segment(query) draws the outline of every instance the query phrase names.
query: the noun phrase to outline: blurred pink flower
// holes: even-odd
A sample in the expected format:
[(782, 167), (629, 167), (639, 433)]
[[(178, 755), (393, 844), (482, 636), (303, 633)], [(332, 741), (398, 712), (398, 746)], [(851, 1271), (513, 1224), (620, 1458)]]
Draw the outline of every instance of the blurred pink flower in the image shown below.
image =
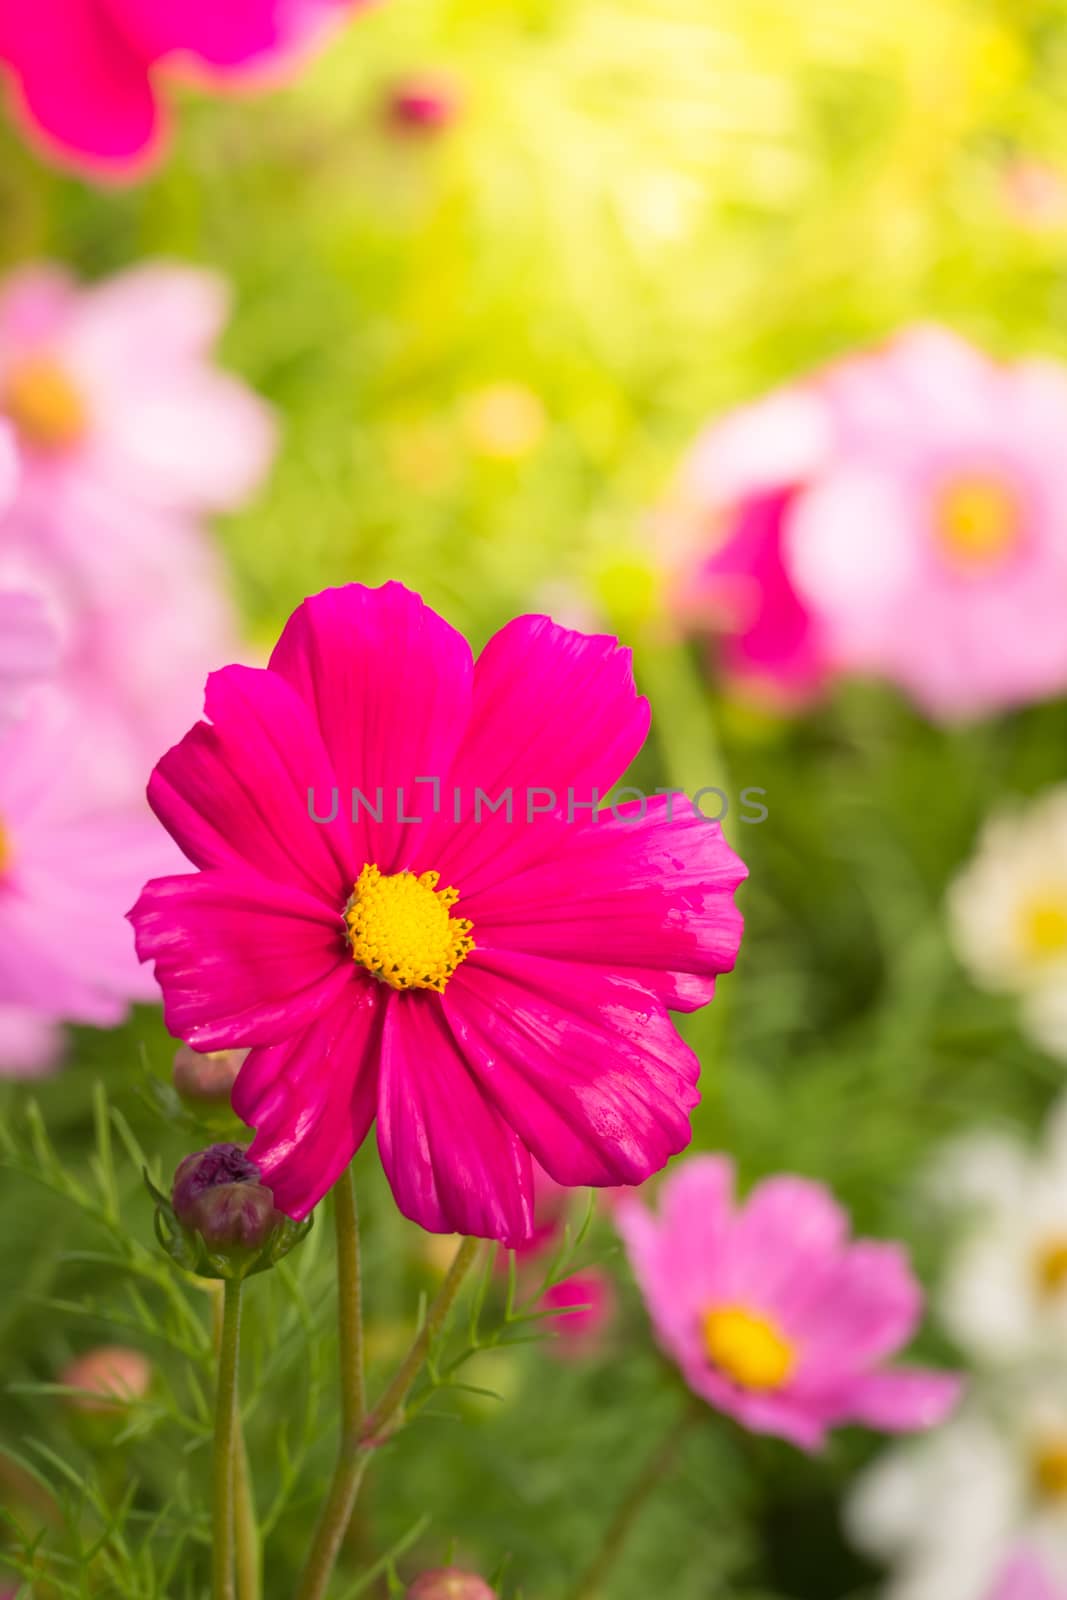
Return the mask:
[(1027, 157), (1018, 157), (1006, 163), (1001, 173), (1002, 193), (1006, 210), (1019, 225), (1036, 232), (1062, 228), (1067, 221), (1067, 182), (1063, 172), (1053, 165)]
[(55, 669), (58, 657), (58, 642), (55, 629), (50, 623), (46, 608), (39, 596), (16, 591), (0, 591), (0, 729), (19, 711), (27, 685), (50, 675)]
[(1001, 366), (944, 329), (921, 327), (897, 337), (882, 349), (832, 365), (802, 389), (786, 391), (722, 424), (698, 445), (684, 477), (688, 522), (704, 507), (703, 539), (717, 529), (721, 544), (684, 566), (678, 607), (684, 620), (702, 617), (723, 634), (726, 670), (788, 698), (815, 694), (833, 672), (867, 673), (896, 682), (934, 719), (964, 719), (1059, 693), (1067, 687), (1067, 642), (1059, 601), (1067, 579), (1067, 368), (1039, 359)]
[(74, 707), (49, 683), (30, 690), (24, 715), (0, 732), (0, 1072), (29, 1073), (55, 1063), (55, 1023), (74, 1021), (109, 1026), (123, 1020), (131, 1000), (156, 998), (137, 962), (123, 911), (145, 874), (162, 866), (169, 852), (148, 815), (99, 811), (86, 801), (83, 775), (92, 770), (94, 738)]
[(832, 441), (831, 419), (815, 395), (799, 387), (779, 392), (735, 412), (703, 433), (683, 467), (677, 502), (658, 524), (661, 553), (675, 580), (669, 604), (685, 629), (709, 636), (724, 674), (750, 696), (784, 708), (805, 704), (823, 691), (831, 670), (819, 627), (798, 596), (785, 565), (784, 532), (798, 495), (829, 459)]
[(576, 1272), (548, 1289), (542, 1298), (543, 1308), (560, 1313), (546, 1320), (548, 1326), (557, 1337), (548, 1347), (550, 1353), (565, 1358), (579, 1358), (594, 1354), (601, 1345), (604, 1333), (613, 1321), (618, 1306), (614, 1283), (609, 1273), (598, 1267), (589, 1267)]
[(1040, 1563), (1028, 1554), (1022, 1553), (1009, 1563), (986, 1600), (1067, 1600), (1067, 1593), (1054, 1583)]
[[(199, 1049), (252, 1047), (235, 1085), (233, 1106), (257, 1132), (251, 1151), (284, 1212), (303, 1217), (345, 1168), (377, 1116), (379, 1151), (400, 1210), (429, 1230), (525, 1241), (534, 1229), (531, 1157), (558, 1182), (576, 1186), (643, 1180), (689, 1141), (698, 1063), (673, 1026), (668, 1010), (692, 1011), (711, 1001), (717, 975), (733, 967), (743, 927), (733, 896), (746, 871), (713, 822), (651, 802), (644, 816), (588, 811), (625, 770), (647, 737), (650, 709), (634, 687), (630, 655), (611, 638), (570, 633), (543, 617), (519, 617), (500, 629), (474, 663), (466, 640), (399, 583), (376, 590), (353, 584), (308, 598), (291, 617), (265, 671), (231, 667), (210, 677), (203, 721), (156, 767), (149, 800), (199, 871), (150, 883), (132, 913), (142, 959), (155, 962), (171, 1031)], [(419, 803), (418, 776), (440, 779), (438, 809), (426, 788), (417, 823), (394, 802)], [(510, 788), (515, 809), (473, 814), (477, 787), (500, 802)], [(309, 815), (309, 790), (319, 795), (319, 822)], [(549, 796), (534, 813), (527, 789)], [(351, 807), (353, 785), (371, 801)]]
[(222, 563), (196, 523), (201, 514), (236, 508), (254, 491), (267, 470), (275, 444), (271, 412), (247, 387), (214, 366), (212, 352), (228, 311), (224, 285), (214, 275), (174, 265), (137, 267), (95, 287), (80, 289), (58, 269), (38, 268), (17, 273), (0, 292), (0, 407), (15, 430), (20, 468), (14, 502), (0, 523), (0, 585), (33, 589), (45, 597), (60, 636), (63, 680), (98, 729), (92, 780), (103, 800), (141, 791), (150, 765), (198, 714), (202, 681), (211, 665), (237, 656), (236, 627)]
[(62, 1025), (28, 1007), (0, 1004), (0, 1078), (30, 1078), (48, 1074), (60, 1064), (64, 1052), (65, 1038)]
[(157, 158), (166, 135), (167, 115), (159, 94), (160, 80), (192, 79), (217, 89), (244, 85), (261, 87), (279, 79), (329, 30), (360, 4), (361, 0), (137, 0), (40, 0), (30, 9), (13, 0), (0, 4), (0, 61), (8, 66), (14, 107), (30, 138), (50, 157), (97, 178), (128, 179), (137, 177)]
[(824, 1186), (785, 1174), (760, 1183), (741, 1206), (734, 1205), (732, 1163), (715, 1156), (695, 1156), (678, 1166), (662, 1185), (658, 1220), (639, 1200), (620, 1202), (615, 1217), (661, 1344), (694, 1392), (753, 1431), (779, 1435), (808, 1450), (822, 1446), (828, 1428), (850, 1422), (895, 1432), (929, 1427), (943, 1419), (959, 1398), (960, 1381), (950, 1374), (886, 1367), (887, 1360), (912, 1337), (920, 1319), (922, 1296), (900, 1245), (849, 1239), (849, 1221)]

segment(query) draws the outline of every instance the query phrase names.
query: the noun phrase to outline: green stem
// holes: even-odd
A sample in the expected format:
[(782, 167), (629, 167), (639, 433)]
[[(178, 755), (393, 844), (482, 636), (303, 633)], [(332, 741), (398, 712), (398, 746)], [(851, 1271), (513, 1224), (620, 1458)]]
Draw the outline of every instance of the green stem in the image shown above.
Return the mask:
[(342, 1430), (347, 1436), (357, 1431), (366, 1410), (361, 1253), (354, 1175), (350, 1164), (333, 1189), (337, 1261), (339, 1352), (341, 1374)]
[[(440, 1334), (466, 1275), (478, 1254), (479, 1240), (465, 1239), (461, 1244), (446, 1277), (401, 1367), (374, 1408), (366, 1414), (356, 1400), (362, 1396), (362, 1376), (358, 1385), (342, 1372), (342, 1432), (338, 1462), (296, 1595), (296, 1600), (323, 1600), (352, 1516), (358, 1492), (372, 1451), (394, 1431), (411, 1390), (423, 1366), (434, 1339)], [(339, 1251), (339, 1316), (345, 1329), (345, 1286), (352, 1287), (346, 1275), (352, 1264), (343, 1267)], [(338, 1243), (341, 1239), (341, 1207), (338, 1207)], [(359, 1302), (348, 1295), (349, 1312)]]
[(262, 1566), (260, 1541), (247, 1448), (238, 1418), (237, 1429), (238, 1433), (236, 1463), (235, 1498), (237, 1600), (261, 1600), (262, 1586)]
[(686, 1407), (652, 1455), (641, 1473), (621, 1502), (608, 1528), (600, 1548), (590, 1565), (571, 1593), (570, 1600), (595, 1600), (600, 1593), (605, 1579), (616, 1565), (631, 1532), (646, 1504), (674, 1463), (681, 1439), (701, 1409), (688, 1399)]
[(235, 1279), (225, 1282), (221, 1334), (219, 1342), (215, 1426), (213, 1507), (213, 1600), (236, 1600), (234, 1577), (235, 1545), (234, 1497), (238, 1432), (238, 1366), (241, 1308), (241, 1282)]

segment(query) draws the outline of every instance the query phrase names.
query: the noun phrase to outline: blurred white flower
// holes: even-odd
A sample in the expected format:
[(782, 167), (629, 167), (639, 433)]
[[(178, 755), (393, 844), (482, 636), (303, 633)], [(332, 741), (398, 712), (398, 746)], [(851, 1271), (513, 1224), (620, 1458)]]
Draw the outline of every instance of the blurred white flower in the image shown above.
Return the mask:
[(1040, 1146), (1035, 1150), (1008, 1135), (985, 1134), (950, 1145), (939, 1160), (936, 1181), (937, 1198), (945, 1205), (972, 1212), (971, 1226), (951, 1256), (937, 1302), (942, 1323), (960, 1347), (984, 1362), (1013, 1362), (1067, 1348), (1067, 1097), (1063, 1098), (1051, 1114)]
[(891, 1568), (883, 1600), (986, 1600), (1014, 1552), (1023, 1544), (1043, 1564), (1052, 1580), (1067, 1581), (1067, 1387), (1046, 1381), (1006, 1397), (1002, 1413), (996, 1416), (971, 1408), (925, 1438), (893, 1447), (859, 1478), (846, 1507), (846, 1527), (856, 1545)]
[(1027, 1032), (1044, 1048), (1067, 1059), (1067, 785), (1046, 792), (1024, 808), (994, 816), (985, 826), (975, 855), (950, 888), (948, 903), (950, 929), (956, 952), (976, 984), (988, 990), (1018, 994), (1022, 1000), (1022, 1021)]

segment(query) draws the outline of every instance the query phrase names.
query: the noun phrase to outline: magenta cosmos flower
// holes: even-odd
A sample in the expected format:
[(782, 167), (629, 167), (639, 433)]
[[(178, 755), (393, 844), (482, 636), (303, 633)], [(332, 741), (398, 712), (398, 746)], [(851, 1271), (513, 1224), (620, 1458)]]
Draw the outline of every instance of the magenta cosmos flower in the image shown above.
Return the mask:
[(1000, 365), (945, 330), (919, 327), (876, 352), (839, 363), (801, 386), (733, 418), (702, 440), (686, 472), (688, 514), (718, 543), (696, 563), (684, 585), (688, 607), (725, 635), (726, 670), (785, 699), (811, 697), (837, 671), (890, 679), (939, 721), (964, 719), (1059, 693), (1067, 686), (1067, 635), (1060, 625), (1059, 597), (1067, 580), (1067, 369), (1046, 360)]
[(699, 1063), (674, 1031), (667, 1009), (692, 1010), (711, 999), (716, 975), (733, 966), (742, 928), (732, 897), (746, 870), (714, 826), (681, 798), (664, 797), (616, 815), (595, 809), (641, 747), (649, 725), (648, 704), (635, 693), (629, 654), (610, 639), (570, 633), (543, 617), (520, 617), (500, 630), (473, 664), (467, 641), (400, 584), (374, 591), (355, 584), (307, 599), (289, 621), (266, 670), (228, 668), (209, 679), (203, 722), (159, 763), (148, 790), (152, 806), (199, 871), (149, 884), (132, 913), (141, 959), (155, 961), (170, 1030), (199, 1048), (252, 1047), (234, 1088), (234, 1107), (257, 1132), (251, 1150), (284, 1211), (302, 1217), (341, 1173), (375, 1120), (382, 1159), (401, 1211), (429, 1229), (524, 1241), (533, 1228), (531, 1153), (559, 1184), (638, 1183), (687, 1143)]
[(615, 1217), (660, 1342), (694, 1392), (753, 1431), (779, 1435), (808, 1450), (820, 1447), (830, 1427), (852, 1421), (888, 1431), (914, 1430), (938, 1423), (956, 1403), (961, 1385), (954, 1375), (886, 1367), (887, 1360), (915, 1334), (923, 1299), (901, 1246), (849, 1238), (848, 1218), (823, 1186), (797, 1177), (778, 1176), (759, 1184), (740, 1207), (733, 1203), (733, 1169), (728, 1159), (697, 1155), (673, 1172), (662, 1186), (658, 1219), (636, 1197), (620, 1202)]
[(0, 61), (7, 65), (14, 107), (29, 137), (49, 156), (97, 178), (129, 179), (138, 176), (159, 154), (168, 121), (158, 90), (168, 80), (185, 79), (219, 88), (276, 80), (329, 29), (357, 7), (361, 0), (129, 0), (45, 0), (31, 8), (6, 0), (0, 7)]

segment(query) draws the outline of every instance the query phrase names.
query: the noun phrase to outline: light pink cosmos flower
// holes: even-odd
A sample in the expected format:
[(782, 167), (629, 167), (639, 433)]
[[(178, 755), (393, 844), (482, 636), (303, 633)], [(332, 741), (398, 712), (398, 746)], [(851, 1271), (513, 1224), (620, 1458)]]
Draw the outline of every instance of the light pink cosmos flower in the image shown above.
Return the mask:
[[(55, 1065), (62, 1045), (59, 1024), (68, 1020), (109, 1026), (123, 1019), (132, 1000), (154, 998), (139, 966), (122, 915), (130, 893), (148, 870), (165, 863), (168, 848), (147, 816), (99, 810), (87, 797), (96, 741), (77, 708), (46, 680), (32, 684), (21, 696), (20, 714), (0, 723), (0, 1075), (31, 1075)], [(14, 611), (22, 623), (23, 667), (45, 667), (49, 632), (32, 598), (0, 596), (0, 628), (5, 614)]]
[(986, 1600), (1067, 1600), (1063, 1591), (1051, 1579), (1042, 1565), (1027, 1553), (1022, 1553), (1009, 1563)]
[(0, 590), (0, 730), (20, 711), (27, 686), (50, 675), (55, 669), (58, 657), (58, 641), (42, 601), (37, 595)]
[(165, 81), (191, 78), (217, 88), (264, 85), (283, 76), (329, 30), (360, 4), (361, 0), (179, 0), (41, 0), (31, 8), (15, 0), (2, 0), (0, 7), (0, 62), (7, 65), (14, 107), (29, 137), (50, 157), (97, 178), (130, 179), (139, 176), (159, 156), (168, 122), (159, 91)]
[(723, 633), (726, 670), (787, 700), (815, 695), (835, 672), (870, 674), (897, 683), (931, 716), (951, 722), (1057, 694), (1067, 686), (1067, 642), (1057, 601), (1067, 581), (1067, 370), (1049, 360), (1000, 365), (944, 329), (922, 327), (906, 332), (878, 351), (844, 361), (720, 426), (700, 443), (687, 470), (690, 503), (705, 507), (720, 543), (689, 569), (682, 585), (683, 605)]
[(822, 1446), (828, 1428), (852, 1422), (892, 1432), (926, 1428), (942, 1420), (959, 1399), (960, 1381), (950, 1374), (887, 1367), (886, 1362), (912, 1337), (920, 1319), (922, 1296), (900, 1245), (850, 1239), (848, 1218), (822, 1185), (785, 1174), (760, 1183), (741, 1206), (734, 1205), (732, 1163), (717, 1156), (694, 1156), (677, 1168), (662, 1185), (658, 1220), (638, 1199), (619, 1202), (615, 1217), (660, 1342), (694, 1392), (753, 1431), (779, 1435), (808, 1450)]
[[(251, 1150), (283, 1211), (303, 1217), (340, 1174), (377, 1117), (378, 1147), (400, 1209), (426, 1228), (522, 1242), (533, 1231), (532, 1156), (563, 1185), (638, 1183), (688, 1142), (699, 1065), (667, 1016), (709, 1002), (716, 975), (733, 967), (742, 929), (732, 896), (746, 871), (715, 826), (672, 797), (594, 814), (645, 741), (650, 710), (635, 691), (629, 654), (612, 639), (568, 632), (544, 617), (520, 617), (502, 628), (473, 663), (467, 641), (400, 584), (374, 591), (355, 584), (307, 599), (289, 621), (265, 671), (228, 667), (208, 680), (206, 717), (156, 768), (149, 801), (199, 872), (150, 883), (132, 913), (141, 959), (155, 961), (170, 1030), (200, 1049), (252, 1047), (235, 1087), (234, 1107), (257, 1132)], [(501, 808), (474, 817), (477, 789)]]
[(0, 526), (0, 587), (31, 589), (45, 597), (60, 637), (63, 682), (97, 726), (98, 749), (92, 775), (104, 800), (139, 792), (150, 763), (197, 715), (203, 678), (213, 662), (237, 656), (236, 623), (221, 562), (197, 525), (201, 515), (239, 507), (263, 480), (274, 448), (273, 416), (257, 397), (214, 365), (213, 349), (228, 311), (224, 284), (211, 273), (158, 263), (136, 268), (85, 290), (54, 268), (28, 269), (9, 278), (0, 294), (0, 411), (14, 431), (18, 454), (18, 490)]

